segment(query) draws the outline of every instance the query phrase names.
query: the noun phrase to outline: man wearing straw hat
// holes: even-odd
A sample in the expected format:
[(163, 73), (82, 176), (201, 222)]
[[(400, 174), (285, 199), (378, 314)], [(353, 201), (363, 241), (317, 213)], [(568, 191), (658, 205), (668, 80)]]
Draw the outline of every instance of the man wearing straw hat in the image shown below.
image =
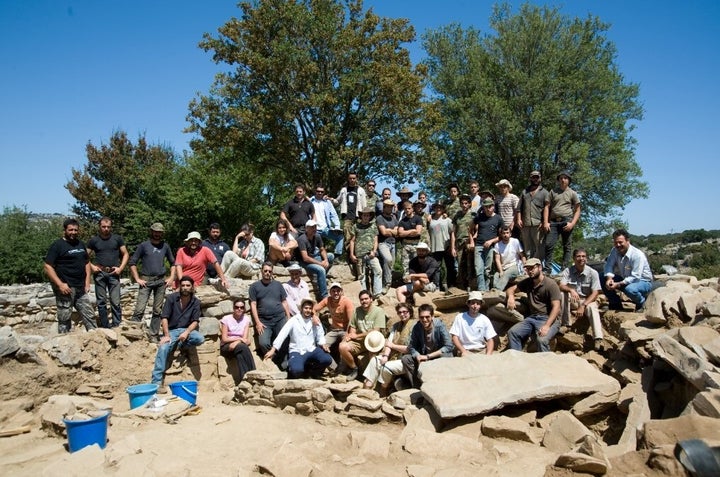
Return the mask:
[(346, 380), (351, 381), (356, 379), (358, 375), (358, 365), (356, 360), (357, 356), (368, 351), (365, 347), (365, 338), (371, 331), (375, 330), (379, 331), (385, 328), (386, 324), (386, 316), (383, 309), (374, 305), (372, 297), (369, 291), (363, 290), (359, 294), (360, 307), (356, 308), (350, 323), (348, 331), (339, 347), (340, 356), (344, 365), (349, 369)]
[(199, 299), (194, 294), (194, 280), (189, 276), (183, 276), (180, 280), (179, 291), (168, 296), (165, 302), (161, 316), (161, 324), (162, 336), (160, 340), (152, 373), (151, 383), (161, 385), (167, 365), (167, 359), (177, 345), (182, 349), (198, 346), (204, 342), (204, 336), (197, 331), (201, 314), (201, 305)]

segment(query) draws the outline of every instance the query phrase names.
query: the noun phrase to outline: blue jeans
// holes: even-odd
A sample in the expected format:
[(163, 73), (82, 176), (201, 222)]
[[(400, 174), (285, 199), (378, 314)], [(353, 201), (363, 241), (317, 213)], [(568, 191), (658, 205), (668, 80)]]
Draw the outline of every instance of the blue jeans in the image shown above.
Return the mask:
[[(119, 325), (122, 319), (122, 312), (120, 304), (120, 276), (102, 271), (94, 275), (95, 288), (100, 326), (104, 328), (115, 327)], [(112, 324), (108, 319), (108, 311), (107, 307), (108, 301), (108, 295), (112, 316)]]
[(331, 230), (330, 228), (326, 228), (318, 231), (323, 239), (328, 238), (332, 239), (335, 243), (334, 256), (341, 256), (343, 251), (344, 237), (344, 233), (340, 230)]
[(493, 247), (486, 249), (480, 244), (475, 244), (475, 270), (477, 277), (477, 290), (482, 291), (489, 291), (489, 285), (488, 280), (486, 277), (486, 272), (492, 267), (493, 253), (494, 252)]
[(321, 347), (316, 347), (313, 351), (302, 354), (295, 352), (289, 353), (288, 366), (288, 377), (293, 378), (299, 378), (303, 376), (306, 371), (313, 377), (319, 377), (327, 367), (331, 364), (333, 360), (330, 354), (326, 352)]
[(378, 253), (382, 267), (382, 280), (383, 286), (390, 287), (392, 280), (392, 273), (395, 260), (395, 243), (383, 243), (378, 244)]
[[(326, 270), (320, 265), (312, 263), (311, 264), (301, 263), (300, 265), (304, 268), (309, 275), (314, 275), (317, 281), (319, 301), (328, 296), (327, 285)], [(331, 253), (327, 253), (327, 259), (330, 267), (334, 260), (334, 255)], [(315, 260), (322, 261), (322, 257), (319, 255), (313, 257)]]
[[(643, 306), (648, 295), (652, 290), (652, 283), (647, 281), (639, 280), (630, 284), (629, 284), (622, 289), (622, 291), (639, 309)], [(605, 277), (601, 277), (601, 284), (603, 291), (608, 299), (610, 309), (622, 309), (621, 299), (615, 290), (610, 290), (606, 288), (605, 281)], [(623, 277), (619, 275), (613, 275), (613, 281), (617, 283), (623, 280)]]
[(507, 269), (506, 269), (502, 275), (498, 272), (495, 273), (493, 279), (493, 288), (504, 291), (510, 281), (520, 275), (517, 264)]
[[(161, 384), (163, 379), (164, 373), (167, 367), (167, 358), (178, 344), (178, 337), (186, 331), (186, 327), (169, 330), (170, 338), (170, 342), (160, 345), (157, 352), (151, 381), (154, 384)], [(185, 341), (179, 345), (181, 348), (193, 346), (197, 346), (203, 343), (204, 339), (203, 335), (196, 330), (192, 330)]]
[(539, 331), (547, 322), (549, 316), (543, 315), (532, 315), (527, 317), (522, 321), (512, 326), (508, 332), (509, 345), (510, 349), (522, 351), (525, 342), (530, 335), (534, 333), (535, 335), (537, 346), (539, 352), (546, 352), (550, 351), (549, 343), (556, 334), (560, 326), (560, 317), (557, 317), (551, 326), (549, 332), (544, 336), (539, 336)]

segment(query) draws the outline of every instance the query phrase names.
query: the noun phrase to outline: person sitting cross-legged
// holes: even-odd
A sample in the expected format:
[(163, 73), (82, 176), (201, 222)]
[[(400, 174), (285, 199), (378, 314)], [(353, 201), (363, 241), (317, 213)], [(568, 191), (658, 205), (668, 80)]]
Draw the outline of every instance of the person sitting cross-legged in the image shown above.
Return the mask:
[(276, 338), (271, 348), (264, 356), (264, 360), (272, 359), (278, 349), (282, 347), (284, 341), (289, 337), (288, 378), (300, 378), (307, 374), (310, 378), (320, 378), (325, 370), (332, 362), (328, 347), (325, 343), (324, 332), (319, 319), (314, 313), (313, 309), (315, 305), (314, 299), (306, 298), (301, 301), (301, 313), (290, 318), (285, 324)]
[(359, 294), (360, 307), (356, 308), (349, 325), (348, 331), (339, 345), (339, 354), (344, 365), (348, 368), (347, 379), (349, 381), (355, 380), (358, 375), (358, 368), (357, 357), (362, 354), (366, 354), (368, 350), (365, 347), (365, 338), (367, 334), (374, 330), (381, 331), (386, 327), (386, 316), (382, 308), (374, 305), (372, 297), (367, 290), (363, 290)]
[(454, 346), (447, 329), (442, 320), (434, 317), (434, 306), (427, 304), (423, 304), (418, 308), (419, 322), (413, 326), (407, 348), (407, 354), (402, 356), (401, 361), (403, 365), (404, 377), (412, 387), (419, 389), (422, 384), (418, 370), (422, 362), (439, 358), (452, 357)]

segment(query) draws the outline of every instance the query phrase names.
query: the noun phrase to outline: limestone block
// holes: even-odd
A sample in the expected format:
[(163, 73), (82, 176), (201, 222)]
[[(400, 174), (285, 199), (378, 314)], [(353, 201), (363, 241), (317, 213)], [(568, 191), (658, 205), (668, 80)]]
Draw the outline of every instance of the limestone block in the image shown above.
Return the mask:
[(384, 420), (384, 413), (379, 410), (373, 412), (368, 410), (356, 407), (351, 406), (347, 411), (348, 417), (355, 419), (362, 422), (369, 423), (376, 423)]
[(388, 459), (390, 448), (390, 439), (385, 433), (377, 432), (372, 432), (350, 431), (349, 436), (352, 448), (357, 450), (358, 453), (366, 457), (375, 458)]
[(682, 415), (691, 414), (715, 418), (720, 418), (720, 389), (709, 389), (705, 391), (699, 392), (688, 405)]
[(539, 444), (543, 438), (544, 430), (535, 427), (531, 427), (527, 422), (521, 419), (504, 416), (486, 416), (482, 421), (481, 431), (484, 436), (495, 438), (503, 438), (518, 441), (529, 442)]
[(10, 326), (3, 326), (0, 330), (0, 357), (9, 356), (16, 352), (20, 349), (21, 345), (16, 334), (15, 334)]
[(660, 336), (653, 341), (653, 347), (657, 356), (666, 362), (671, 366), (682, 376), (699, 390), (705, 389), (705, 380), (703, 377), (703, 372), (709, 369), (709, 364), (703, 359), (686, 347), (681, 344), (672, 337), (672, 333), (667, 333)]
[(544, 425), (546, 429), (542, 442), (543, 446), (557, 453), (562, 453), (571, 451), (583, 437), (592, 435), (592, 433), (587, 427), (568, 411), (559, 411), (550, 415), (549, 423)]
[(422, 392), (425, 398), (443, 418), (482, 414), (511, 405), (585, 395), (600, 391), (607, 397), (621, 389), (617, 380), (600, 372), (585, 360), (577, 356), (551, 353), (526, 353), (510, 350), (505, 352), (486, 356), (472, 356), (461, 359), (440, 359), (422, 363), (420, 369), (423, 381)]
[(642, 435), (639, 443), (639, 447), (648, 449), (668, 445), (675, 445), (678, 441), (695, 438), (697, 439), (720, 440), (720, 426), (718, 426), (718, 420), (710, 417), (700, 416), (686, 415), (675, 418), (658, 420), (656, 419), (648, 420), (642, 428)]
[(324, 382), (320, 380), (308, 379), (287, 379), (285, 380), (277, 380), (267, 384), (272, 386), (275, 394), (300, 392), (314, 389), (323, 386)]
[(462, 455), (466, 455), (470, 454), (479, 455), (482, 450), (482, 445), (479, 441), (462, 436), (450, 433), (443, 433), (439, 434), (432, 431), (420, 429), (416, 429), (401, 436), (400, 444), (405, 451), (420, 458), (425, 459), (432, 457), (447, 459), (457, 459)]
[(633, 343), (649, 341), (660, 335), (664, 334), (667, 330), (662, 324), (654, 323), (637, 315), (639, 317), (635, 320), (626, 320), (621, 323), (618, 332), (618, 336), (620, 340), (627, 341)]
[(293, 392), (278, 394), (274, 394), (273, 398), (275, 402), (277, 407), (282, 408), (286, 406), (294, 406), (298, 403), (303, 402), (312, 402), (312, 397), (310, 391), (305, 391), (297, 392)]
[(211, 317), (206, 316), (201, 319), (199, 325), (198, 331), (205, 337), (214, 337), (220, 335), (220, 323), (217, 318)]

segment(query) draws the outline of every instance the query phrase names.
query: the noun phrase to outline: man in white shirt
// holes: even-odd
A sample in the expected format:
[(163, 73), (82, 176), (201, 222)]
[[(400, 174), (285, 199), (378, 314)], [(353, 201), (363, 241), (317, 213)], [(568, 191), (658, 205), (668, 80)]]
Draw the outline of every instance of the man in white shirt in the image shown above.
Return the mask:
[(324, 333), (321, 322), (314, 314), (313, 310), (315, 303), (312, 299), (308, 298), (301, 301), (301, 313), (293, 316), (287, 321), (274, 341), (272, 346), (262, 359), (267, 360), (271, 359), (282, 345), (286, 338), (289, 338), (288, 378), (302, 378), (306, 373), (313, 378), (320, 378), (325, 370), (332, 362), (329, 350), (325, 343)]
[(614, 310), (622, 310), (621, 300), (617, 292), (622, 291), (636, 306), (636, 311), (642, 311), (646, 299), (652, 288), (653, 275), (646, 257), (644, 253), (630, 244), (630, 235), (626, 229), (618, 229), (613, 234), (613, 241), (614, 247), (606, 261), (604, 269), (605, 279), (602, 284), (602, 288), (609, 301), (609, 309)]
[(504, 225), (499, 228), (498, 234), (500, 239), (494, 246), (494, 257), (496, 272), (493, 278), (493, 288), (500, 290), (504, 290), (509, 282), (522, 274), (524, 265), (526, 260), (522, 246), (518, 239), (511, 237), (511, 227)]
[(320, 184), (315, 186), (314, 195), (310, 200), (314, 207), (317, 226), (317, 232), (324, 239), (330, 238), (335, 244), (334, 255), (339, 258), (342, 254), (344, 243), (344, 237), (337, 212), (332, 202), (328, 199), (326, 189)]
[(468, 311), (463, 313), (458, 314), (455, 318), (450, 331), (451, 338), (456, 350), (457, 354), (462, 357), (468, 356), (473, 353), (484, 353), (488, 355), (492, 354), (494, 347), (494, 339), (497, 335), (488, 317), (480, 312), (483, 302), (482, 292), (478, 291), (471, 291), (467, 301)]
[(300, 305), (303, 299), (310, 298), (309, 288), (307, 282), (302, 279), (303, 268), (295, 263), (286, 268), (290, 274), (290, 280), (282, 285), (287, 295), (287, 302), (290, 312), (290, 316), (295, 316), (301, 312)]

